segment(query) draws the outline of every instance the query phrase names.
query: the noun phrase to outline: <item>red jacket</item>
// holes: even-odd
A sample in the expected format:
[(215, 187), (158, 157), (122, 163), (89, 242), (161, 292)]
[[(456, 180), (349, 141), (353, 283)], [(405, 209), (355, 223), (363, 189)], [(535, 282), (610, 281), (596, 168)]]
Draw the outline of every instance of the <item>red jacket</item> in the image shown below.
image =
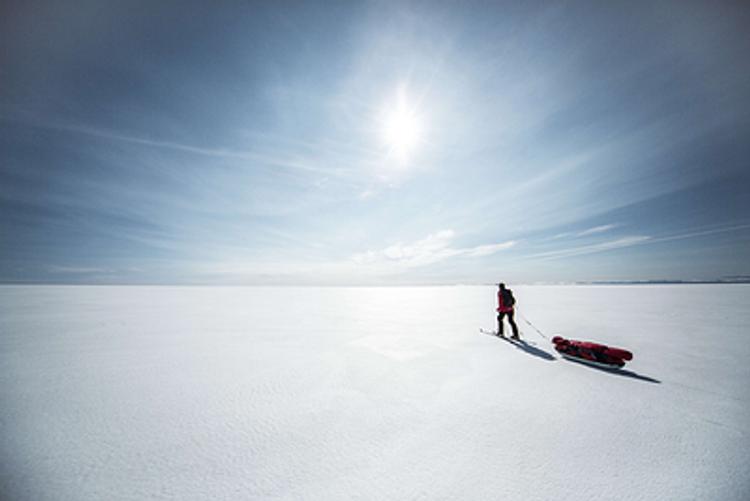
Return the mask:
[(498, 302), (498, 308), (495, 310), (500, 313), (509, 313), (514, 311), (513, 306), (511, 305), (507, 305), (507, 306), (504, 304), (503, 295), (501, 290), (499, 290), (497, 294)]

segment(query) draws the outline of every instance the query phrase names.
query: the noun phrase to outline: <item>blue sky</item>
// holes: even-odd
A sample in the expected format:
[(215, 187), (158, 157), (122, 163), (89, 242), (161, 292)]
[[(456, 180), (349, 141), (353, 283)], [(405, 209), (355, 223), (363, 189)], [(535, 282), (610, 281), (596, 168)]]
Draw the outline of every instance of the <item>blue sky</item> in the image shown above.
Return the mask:
[(750, 274), (750, 66), (749, 9), (736, 2), (563, 2), (318, 2), (77, 2), (4, 3), (0, 35), (0, 281), (39, 283), (394, 284), (671, 279), (707, 279)]

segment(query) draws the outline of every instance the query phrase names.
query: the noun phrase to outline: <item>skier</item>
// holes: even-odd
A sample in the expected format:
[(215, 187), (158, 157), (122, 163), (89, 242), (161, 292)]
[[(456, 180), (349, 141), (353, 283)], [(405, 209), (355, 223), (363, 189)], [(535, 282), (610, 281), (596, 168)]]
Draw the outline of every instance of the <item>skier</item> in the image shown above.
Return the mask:
[(504, 283), (499, 283), (498, 285), (499, 289), (497, 294), (498, 300), (498, 306), (497, 310), (498, 314), (497, 318), (498, 322), (498, 335), (503, 337), (503, 318), (507, 315), (510, 324), (513, 332), (511, 339), (520, 340), (518, 329), (514, 319), (514, 308), (515, 300), (511, 290), (506, 288)]

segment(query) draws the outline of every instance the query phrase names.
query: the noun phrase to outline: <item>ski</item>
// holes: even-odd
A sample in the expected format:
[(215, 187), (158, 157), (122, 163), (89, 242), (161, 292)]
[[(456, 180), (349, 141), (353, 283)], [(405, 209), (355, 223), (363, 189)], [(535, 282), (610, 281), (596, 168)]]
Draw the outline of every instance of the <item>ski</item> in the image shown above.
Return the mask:
[(513, 343), (525, 344), (531, 346), (536, 346), (536, 343), (530, 342), (520, 338), (516, 339), (512, 338), (513, 337), (503, 335), (499, 335), (497, 331), (491, 331), (481, 328), (480, 327), (479, 331), (484, 334), (493, 336), (506, 341)]

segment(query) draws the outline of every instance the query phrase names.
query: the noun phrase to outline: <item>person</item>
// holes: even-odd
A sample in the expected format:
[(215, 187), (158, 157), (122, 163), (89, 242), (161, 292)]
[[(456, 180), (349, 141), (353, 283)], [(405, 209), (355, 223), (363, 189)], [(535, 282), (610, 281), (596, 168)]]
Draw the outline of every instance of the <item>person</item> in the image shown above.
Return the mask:
[(498, 325), (498, 335), (503, 337), (503, 318), (507, 315), (510, 324), (513, 332), (511, 339), (520, 340), (518, 328), (514, 320), (514, 312), (515, 298), (514, 298), (511, 290), (506, 288), (504, 283), (499, 283), (498, 286), (499, 287), (497, 295), (498, 301), (497, 315)]

